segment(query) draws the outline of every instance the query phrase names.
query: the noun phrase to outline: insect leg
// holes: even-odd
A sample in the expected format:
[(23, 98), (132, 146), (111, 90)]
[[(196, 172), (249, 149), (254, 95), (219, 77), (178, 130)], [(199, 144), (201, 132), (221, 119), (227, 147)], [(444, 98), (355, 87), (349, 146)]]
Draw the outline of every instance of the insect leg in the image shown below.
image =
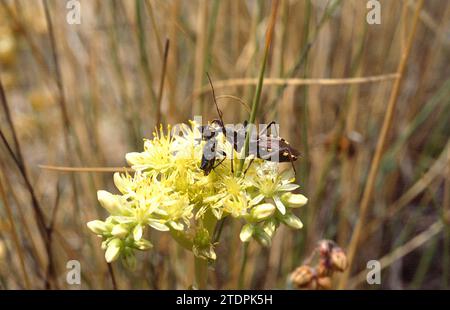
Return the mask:
[(284, 148), (282, 148), (278, 151), (283, 152), (288, 152), (290, 161), (295, 174), (296, 174), (296, 170), (293, 159), (293, 155), (290, 149), (286, 147)]
[(232, 152), (231, 157), (231, 172), (234, 176), (234, 151), (232, 147), (231, 152)]
[[(276, 122), (275, 121), (271, 121), (259, 134), (261, 136), (263, 134), (268, 132), (268, 130), (271, 126), (276, 124)], [(278, 132), (277, 135), (278, 137)]]
[(222, 151), (223, 152), (221, 152), (224, 157), (225, 158), (222, 158), (214, 167), (213, 165), (213, 169), (217, 168), (226, 158), (226, 153)]
[(246, 169), (245, 170), (243, 175), (245, 176), (251, 165), (255, 158), (254, 156), (250, 161)]

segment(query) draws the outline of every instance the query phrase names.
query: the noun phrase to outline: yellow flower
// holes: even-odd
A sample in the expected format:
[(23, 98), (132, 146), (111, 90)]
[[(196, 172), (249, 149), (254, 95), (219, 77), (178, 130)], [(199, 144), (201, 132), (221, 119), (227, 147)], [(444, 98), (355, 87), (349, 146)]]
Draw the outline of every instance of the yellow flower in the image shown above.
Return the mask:
[[(186, 248), (190, 249), (196, 256), (211, 260), (216, 258), (209, 222), (214, 219), (211, 214), (218, 220), (228, 216), (246, 221), (239, 238), (244, 242), (254, 239), (264, 246), (270, 246), (273, 234), (281, 223), (296, 229), (301, 228), (302, 222), (289, 210), (306, 204), (307, 198), (303, 195), (291, 193), (299, 186), (294, 184), (295, 178), (292, 171), (278, 172), (279, 164), (262, 160), (251, 156), (245, 159), (245, 174), (236, 176), (232, 167), (237, 168), (238, 154), (222, 133), (218, 134), (215, 167), (206, 177), (200, 167), (204, 144), (197, 124), (191, 121), (190, 125), (183, 124), (172, 129), (168, 127), (165, 133), (161, 126), (159, 131), (155, 132), (152, 140), (144, 140), (144, 152), (134, 152), (126, 154), (127, 161), (135, 172), (131, 174), (114, 173), (114, 183), (120, 194), (113, 194), (104, 190), (98, 191), (98, 201), (111, 215), (104, 221), (96, 220), (86, 223), (89, 229), (103, 239), (102, 247), (105, 251), (105, 258), (109, 263), (121, 257), (124, 265), (134, 269), (136, 263), (134, 250), (149, 250), (153, 245), (144, 238), (149, 232), (149, 227), (161, 231), (170, 231), (176, 240)], [(234, 158), (223, 158), (225, 154)]]

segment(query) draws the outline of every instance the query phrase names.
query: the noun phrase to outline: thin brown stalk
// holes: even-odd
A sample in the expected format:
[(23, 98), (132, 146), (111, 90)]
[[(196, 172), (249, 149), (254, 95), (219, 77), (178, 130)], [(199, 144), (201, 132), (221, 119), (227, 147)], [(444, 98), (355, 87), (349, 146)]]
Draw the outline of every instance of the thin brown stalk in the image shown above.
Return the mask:
[(164, 56), (165, 57), (163, 53), (163, 48), (160, 33), (157, 24), (154, 14), (153, 8), (150, 0), (146, 0), (145, 2), (148, 14), (149, 14), (151, 23), (156, 37), (156, 43), (159, 55), (163, 61)]
[[(196, 31), (195, 59), (194, 80), (194, 90), (203, 87), (204, 69), (205, 63), (204, 59), (205, 55), (207, 40), (207, 33), (205, 30), (207, 26), (208, 10), (208, 2), (205, 0), (199, 0), (198, 5)], [(197, 113), (201, 113), (203, 108), (202, 106), (202, 102), (198, 102), (198, 107), (193, 108), (192, 112)]]
[(372, 160), (366, 184), (363, 193), (358, 220), (353, 232), (350, 242), (348, 250), (349, 267), (343, 275), (339, 283), (339, 288), (343, 288), (346, 287), (347, 283), (352, 267), (362, 231), (365, 225), (366, 217), (369, 212), (370, 207), (370, 202), (372, 197), (377, 174), (381, 159), (387, 139), (389, 131), (391, 127), (402, 80), (406, 67), (407, 62), (411, 49), (418, 22), (419, 16), (424, 3), (424, 0), (419, 0), (415, 11), (412, 29), (408, 37), (405, 48), (402, 52), (401, 58), (397, 70), (398, 75), (395, 80), (384, 117), (383, 123), (377, 144), (374, 156)]
[(116, 280), (114, 271), (112, 265), (109, 263), (107, 263), (108, 271), (110, 275), (112, 284), (114, 290), (117, 290), (118, 288)]
[(390, 206), (385, 214), (381, 217), (367, 224), (363, 236), (362, 234), (361, 240), (363, 240), (369, 236), (378, 229), (385, 219), (392, 218), (422, 192), (427, 189), (436, 177), (445, 173), (446, 168), (450, 166), (450, 142), (448, 142), (447, 145), (442, 152), (440, 156), (427, 172), (412, 186), (398, 199)]
[[(442, 42), (446, 47), (450, 47), (450, 42), (449, 37), (445, 35), (445, 31), (441, 30), (439, 25), (438, 24), (429, 13), (424, 10), (422, 10), (420, 14), (420, 19), (426, 27), (427, 27), (435, 33), (438, 40)], [(405, 1), (407, 6), (410, 10), (414, 10), (414, 8), (413, 3), (409, 1)]]
[(444, 187), (443, 211), (443, 216), (444, 220), (447, 225), (450, 225), (450, 173), (450, 151), (448, 151), (447, 154), (447, 166), (444, 170), (445, 175), (447, 176), (445, 180)]
[[(389, 80), (394, 80), (398, 78), (398, 73), (390, 73), (381, 75), (363, 77), (349, 78), (264, 78), (263, 84), (267, 86), (278, 86), (282, 85), (291, 86), (316, 85), (331, 86), (359, 84), (388, 81)], [(227, 88), (228, 87), (242, 86), (257, 85), (259, 79), (255, 78), (240, 78), (238, 79), (232, 79), (215, 81), (214, 85), (215, 89)], [(191, 99), (201, 95), (210, 89), (206, 86), (196, 90), (192, 93)]]
[[(59, 105), (64, 133), (64, 141), (66, 148), (66, 155), (71, 165), (74, 165), (74, 158), (72, 150), (70, 137), (72, 136), (74, 144), (74, 148), (81, 159), (82, 157), (81, 144), (71, 123), (71, 119), (69, 118), (69, 114), (65, 95), (64, 91), (64, 87), (60, 64), (58, 56), (53, 24), (48, 3), (48, 0), (42, 0), (44, 8), (45, 18), (51, 47), (50, 51), (54, 66), (54, 74), (59, 95), (58, 105)], [(71, 175), (71, 185), (74, 196), (74, 201), (77, 211), (80, 207), (78, 201), (79, 194), (77, 189), (75, 176)]]
[[(390, 253), (387, 254), (378, 260), (381, 266), (381, 270), (385, 269), (391, 265), (395, 262), (416, 249), (421, 246), (443, 230), (444, 225), (440, 219), (433, 224), (429, 228), (413, 238), (402, 246), (398, 247)], [(351, 283), (350, 287), (353, 288), (365, 280), (367, 275), (367, 270), (364, 270), (359, 273), (350, 281)]]
[(5, 191), (3, 185), (2, 177), (0, 177), (0, 195), (3, 202), (3, 206), (5, 207), (8, 219), (10, 223), (11, 227), (11, 232), (14, 246), (15, 246), (19, 258), (19, 262), (22, 270), (24, 283), (26, 288), (29, 289), (31, 288), (30, 282), (27, 271), (25, 266), (25, 262), (24, 253), (20, 243), (19, 237), (17, 233), (17, 229), (15, 223), (12, 210), (8, 202)]
[[(15, 154), (5, 137), (2, 131), (0, 129), (0, 135), (2, 139), (10, 154), (18, 168), (25, 182), (26, 187), (30, 194), (32, 202), (33, 209), (37, 223), (37, 225), (43, 239), (44, 243), (47, 243), (47, 234), (45, 228), (45, 217), (39, 202), (36, 196), (34, 189), (28, 176), (27, 168), (22, 154), (18, 136), (13, 123), (11, 116), (7, 117), (14, 141), (15, 141), (17, 152), (17, 154)], [(6, 97), (1, 79), (0, 80), (0, 101), (5, 111), (5, 113), (10, 115), (9, 106)]]
[(168, 55), (170, 44), (170, 43), (169, 39), (166, 39), (164, 51), (164, 55), (162, 69), (161, 74), (160, 85), (158, 94), (156, 122), (156, 123), (158, 127), (160, 123), (161, 125), (161, 103), (163, 95), (165, 77), (166, 75), (166, 71), (167, 65)]
[(64, 89), (61, 71), (56, 49), (56, 43), (55, 39), (53, 26), (52, 21), (50, 14), (47, 0), (43, 0), (45, 15), (48, 28), (49, 35), (51, 47), (51, 53), (52, 57), (55, 67), (55, 78), (57, 86), (59, 93), (59, 100), (63, 121), (65, 130), (66, 128), (66, 133), (70, 132), (69, 127), (70, 129), (70, 120), (68, 112), (67, 105), (64, 94)]
[(7, 14), (6, 15), (12, 19), (12, 22), (15, 28), (17, 28), (19, 33), (24, 36), (25, 39), (28, 43), (33, 54), (41, 68), (42, 68), (46, 78), (54, 79), (51, 73), (48, 65), (46, 61), (44, 56), (39, 49), (36, 43), (34, 42), (33, 37), (29, 32), (20, 19), (16, 14), (8, 5), (6, 1), (0, 1), (3, 8)]
[(57, 213), (60, 203), (60, 196), (61, 190), (60, 183), (58, 183), (56, 194), (55, 202), (51, 217), (50, 222), (47, 228), (49, 241), (48, 244), (48, 251), (49, 255), (47, 268), (45, 280), (47, 290), (50, 289), (52, 284), (56, 288), (58, 288), (55, 276), (56, 271), (54, 267), (54, 261), (52, 243), (53, 245), (53, 235)]
[[(17, 212), (20, 219), (21, 223), (23, 229), (24, 237), (30, 243), (32, 255), (33, 255), (36, 262), (36, 267), (41, 268), (37, 270), (36, 269), (36, 273), (43, 278), (42, 274), (45, 270), (46, 266), (45, 259), (42, 254), (38, 250), (35, 238), (33, 233), (31, 232), (22, 207), (20, 207), (23, 203), (22, 198), (16, 191), (18, 190), (12, 187), (7, 183), (4, 185), (6, 192), (11, 193), (13, 201), (17, 207)], [(4, 165), (1, 165), (0, 167), (5, 171)]]
[(97, 173), (98, 172), (102, 173), (119, 172), (131, 172), (135, 171), (131, 168), (121, 167), (77, 167), (63, 166), (43, 165), (39, 165), (38, 168), (49, 170), (61, 172), (78, 172), (82, 173), (91, 172)]

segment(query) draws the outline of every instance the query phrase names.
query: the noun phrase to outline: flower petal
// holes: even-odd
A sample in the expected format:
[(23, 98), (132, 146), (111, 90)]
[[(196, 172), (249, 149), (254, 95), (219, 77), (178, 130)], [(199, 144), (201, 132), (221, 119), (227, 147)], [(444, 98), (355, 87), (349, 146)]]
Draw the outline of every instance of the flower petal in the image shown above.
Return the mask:
[(273, 199), (279, 212), (283, 215), (286, 213), (286, 208), (285, 206), (278, 196), (274, 196)]
[(260, 203), (265, 197), (264, 195), (260, 194), (259, 194), (250, 201), (250, 205), (256, 205)]
[(156, 220), (149, 220), (148, 223), (148, 225), (157, 230), (162, 231), (169, 231), (169, 228), (164, 224)]
[(184, 225), (182, 223), (178, 223), (174, 221), (170, 221), (172, 222), (169, 222), (169, 224), (172, 228), (176, 230), (181, 231), (184, 229)]
[(143, 233), (143, 226), (140, 224), (138, 224), (138, 226), (137, 224), (133, 230), (133, 237), (135, 241), (137, 241), (141, 240)]
[(284, 170), (281, 174), (281, 178), (284, 180), (290, 180), (295, 179), (295, 173), (293, 169), (286, 169), (288, 170)]
[(289, 184), (284, 184), (279, 187), (278, 190), (279, 191), (293, 191), (301, 186), (297, 185), (299, 184), (287, 183)]

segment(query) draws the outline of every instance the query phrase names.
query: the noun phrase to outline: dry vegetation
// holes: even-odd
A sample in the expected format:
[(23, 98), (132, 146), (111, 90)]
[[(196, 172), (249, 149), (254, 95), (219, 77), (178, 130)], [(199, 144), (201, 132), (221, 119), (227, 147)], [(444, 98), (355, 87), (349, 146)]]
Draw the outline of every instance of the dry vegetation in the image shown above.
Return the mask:
[[(210, 72), (226, 122), (242, 122), (249, 114), (235, 98), (251, 103), (263, 52), (265, 31), (270, 11), (270, 1), (164, 1), (160, 0), (96, 1), (81, 0), (81, 25), (69, 25), (66, 21), (65, 1), (0, 0), (0, 74), (5, 96), (0, 109), (0, 168), (0, 288), (70, 288), (65, 281), (67, 260), (76, 259), (82, 264), (82, 288), (113, 288), (112, 274), (119, 289), (140, 288), (147, 289), (186, 288), (193, 282), (192, 258), (165, 234), (153, 234), (154, 249), (139, 256), (138, 269), (132, 273), (117, 263), (108, 268), (97, 238), (86, 229), (86, 222), (104, 216), (96, 198), (97, 189), (113, 189), (111, 172), (62, 172), (39, 168), (43, 164), (78, 167), (125, 167), (124, 153), (142, 149), (142, 138), (150, 136), (159, 118), (164, 123), (185, 122), (197, 113), (209, 120), (216, 117), (205, 72)], [(301, 191), (311, 200), (298, 214), (305, 224), (301, 231), (279, 229), (269, 250), (251, 242), (248, 248), (247, 265), (242, 280), (245, 288), (284, 288), (289, 274), (307, 257), (320, 239), (331, 239), (348, 251), (351, 259), (351, 272), (334, 279), (333, 287), (367, 288), (364, 271), (367, 260), (379, 259), (382, 265), (382, 284), (371, 288), (450, 288), (450, 182), (449, 178), (450, 60), (450, 1), (427, 0), (415, 21), (417, 1), (381, 1), (382, 25), (367, 25), (366, 20), (366, 0), (281, 1), (258, 116), (259, 123), (278, 120), (282, 134), (303, 154), (296, 163)], [(210, 271), (210, 286), (216, 288), (237, 288), (243, 248), (238, 238), (240, 225), (233, 223), (224, 227), (215, 268)], [(166, 37), (170, 42), (164, 86), (161, 87)], [(402, 55), (409, 57), (402, 68)]]

